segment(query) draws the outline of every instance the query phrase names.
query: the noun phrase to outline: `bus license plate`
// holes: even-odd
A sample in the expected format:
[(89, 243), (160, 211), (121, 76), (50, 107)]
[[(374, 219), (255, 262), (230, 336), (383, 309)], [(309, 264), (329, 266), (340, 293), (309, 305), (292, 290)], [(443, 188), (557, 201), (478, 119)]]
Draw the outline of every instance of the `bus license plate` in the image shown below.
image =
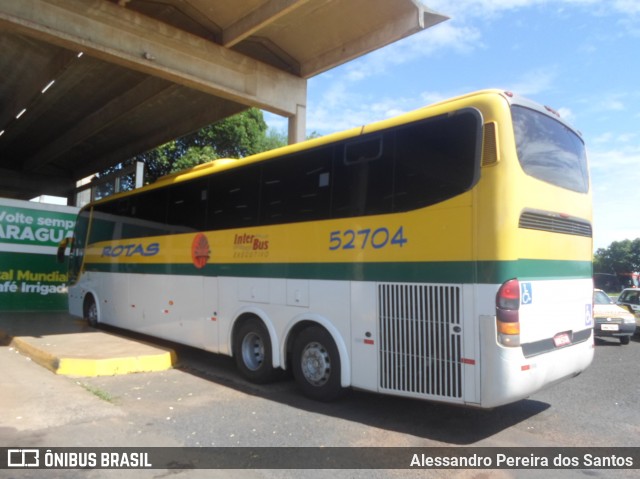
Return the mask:
[(570, 336), (566, 333), (560, 333), (555, 336), (554, 336), (553, 340), (556, 347), (566, 346), (567, 345), (571, 344)]
[(617, 331), (619, 330), (619, 326), (616, 324), (602, 324), (601, 327), (602, 330), (611, 331)]

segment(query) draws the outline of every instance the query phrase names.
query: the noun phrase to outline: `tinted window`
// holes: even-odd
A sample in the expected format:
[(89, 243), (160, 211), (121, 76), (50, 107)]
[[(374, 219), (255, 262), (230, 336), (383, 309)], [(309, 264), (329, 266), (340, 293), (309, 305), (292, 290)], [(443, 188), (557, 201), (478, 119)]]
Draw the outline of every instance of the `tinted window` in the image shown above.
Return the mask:
[(382, 214), (392, 212), (393, 196), (393, 177), (394, 149), (393, 132), (383, 135), (376, 133), (338, 145), (336, 151), (336, 158), (334, 162), (334, 176), (332, 206), (332, 218)]
[(155, 189), (136, 195), (129, 197), (129, 211), (130, 219), (124, 220), (123, 231), (123, 237), (127, 238), (155, 236), (165, 234), (169, 231), (167, 227), (167, 201), (168, 193), (166, 189)]
[(225, 229), (256, 225), (258, 221), (258, 209), (260, 193), (260, 165), (252, 165), (247, 167), (212, 176), (210, 180), (210, 201), (208, 217), (208, 229)]
[(90, 242), (93, 243), (103, 241), (117, 240), (123, 237), (123, 223), (127, 221), (130, 213), (130, 201), (128, 197), (97, 205), (95, 205), (93, 213), (93, 219), (90, 236)]
[(139, 194), (113, 200), (103, 204), (95, 205), (94, 209), (90, 243), (140, 237), (156, 236), (170, 233), (166, 223), (167, 205), (167, 189), (156, 189)]
[(529, 175), (546, 182), (560, 187), (582, 193), (587, 193), (589, 186), (586, 155), (584, 144), (577, 134), (560, 122), (548, 116), (530, 109), (518, 106), (512, 106), (512, 113), (518, 157), (523, 170)]
[(308, 221), (328, 218), (330, 209), (330, 195), (332, 179), (331, 170), (331, 165), (333, 146), (308, 151), (265, 164), (262, 173), (261, 214), (261, 224), (272, 224), (282, 222), (295, 222)]
[(365, 138), (349, 141), (351, 142), (346, 143), (344, 150), (344, 163), (347, 165), (354, 165), (377, 160), (381, 158), (383, 153), (383, 136), (379, 134), (374, 134), (363, 137)]
[(413, 210), (443, 201), (468, 191), (479, 178), (482, 117), (476, 110), (467, 109), (462, 111), (425, 120), (296, 153), (285, 157), (224, 172), (211, 176), (148, 191), (96, 206), (95, 241), (139, 237), (204, 230), (219, 230), (267, 224), (289, 223), (382, 214)]
[(208, 179), (204, 178), (177, 184), (170, 187), (168, 193), (168, 202), (167, 223), (172, 232), (179, 233), (204, 230), (206, 227), (208, 195)]
[(481, 119), (479, 114), (471, 109), (451, 116), (443, 116), (404, 126), (397, 131), (396, 138), (397, 151), (396, 158), (394, 200), (394, 211), (406, 211), (437, 203), (461, 194), (470, 189), (475, 183), (479, 174), (479, 165), (481, 129)]

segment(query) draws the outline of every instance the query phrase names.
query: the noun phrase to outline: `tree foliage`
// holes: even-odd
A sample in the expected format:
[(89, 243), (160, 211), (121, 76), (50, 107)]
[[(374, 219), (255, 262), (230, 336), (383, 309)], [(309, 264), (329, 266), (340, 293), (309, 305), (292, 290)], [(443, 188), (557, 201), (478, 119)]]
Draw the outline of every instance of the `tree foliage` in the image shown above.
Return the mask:
[(606, 248), (600, 248), (595, 252), (594, 259), (594, 273), (614, 273), (635, 272), (640, 271), (640, 238), (633, 240), (616, 241), (612, 243)]
[(145, 173), (144, 184), (153, 183), (159, 177), (210, 161), (224, 157), (240, 158), (281, 146), (286, 145), (286, 137), (276, 132), (269, 132), (261, 111), (255, 108), (251, 108), (243, 112), (216, 123), (207, 126), (197, 131), (172, 141), (127, 160), (121, 164), (101, 172), (97, 177), (103, 177), (114, 173), (121, 169), (138, 161), (145, 162)]

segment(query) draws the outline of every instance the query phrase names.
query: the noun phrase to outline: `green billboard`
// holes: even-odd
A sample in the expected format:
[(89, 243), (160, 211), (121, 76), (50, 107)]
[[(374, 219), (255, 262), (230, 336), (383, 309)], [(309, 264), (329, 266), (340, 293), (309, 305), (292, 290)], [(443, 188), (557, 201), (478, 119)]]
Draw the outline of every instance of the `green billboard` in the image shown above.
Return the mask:
[(66, 264), (61, 264), (56, 261), (57, 244), (72, 233), (78, 208), (6, 199), (0, 198), (0, 311), (59, 311), (67, 309), (67, 277)]

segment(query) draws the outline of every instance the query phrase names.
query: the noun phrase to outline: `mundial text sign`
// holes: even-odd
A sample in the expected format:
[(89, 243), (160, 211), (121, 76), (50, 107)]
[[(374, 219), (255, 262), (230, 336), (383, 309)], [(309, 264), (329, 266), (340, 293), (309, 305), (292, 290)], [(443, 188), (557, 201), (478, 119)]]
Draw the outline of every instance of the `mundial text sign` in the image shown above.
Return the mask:
[(67, 309), (67, 278), (66, 264), (59, 264), (56, 259), (57, 246), (62, 240), (73, 232), (78, 208), (21, 201), (0, 198), (0, 311), (61, 311)]

